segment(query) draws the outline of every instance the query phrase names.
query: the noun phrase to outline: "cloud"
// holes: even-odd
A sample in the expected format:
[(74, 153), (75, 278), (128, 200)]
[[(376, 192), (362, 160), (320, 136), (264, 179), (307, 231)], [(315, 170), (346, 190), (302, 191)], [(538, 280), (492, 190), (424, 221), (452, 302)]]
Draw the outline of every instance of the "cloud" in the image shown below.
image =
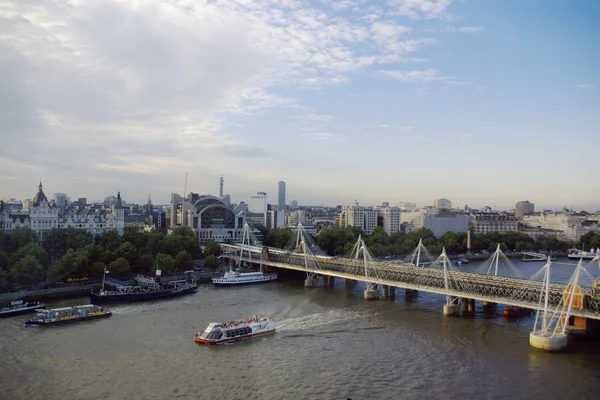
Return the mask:
[(483, 27), (481, 26), (463, 26), (465, 27), (460, 27), (458, 28), (460, 32), (469, 34), (471, 33), (475, 33), (483, 30)]
[(452, 85), (463, 86), (473, 85), (473, 83), (458, 80), (453, 77), (440, 75), (436, 69), (430, 68), (431, 69), (409, 71), (387, 70), (378, 71), (381, 74), (401, 82), (420, 84), (429, 84), (435, 82), (439, 82)]
[(592, 88), (595, 86), (588, 84), (578, 84), (577, 86), (578, 88), (587, 89)]
[(314, 140), (319, 141), (342, 141), (343, 139), (341, 135), (333, 133), (327, 132), (321, 132), (317, 133), (308, 133), (302, 134), (302, 137), (306, 139)]
[(400, 15), (406, 16), (414, 19), (418, 19), (422, 18), (426, 19), (441, 18), (446, 18), (449, 16), (447, 10), (454, 0), (391, 0), (391, 5), (395, 8), (395, 12)]

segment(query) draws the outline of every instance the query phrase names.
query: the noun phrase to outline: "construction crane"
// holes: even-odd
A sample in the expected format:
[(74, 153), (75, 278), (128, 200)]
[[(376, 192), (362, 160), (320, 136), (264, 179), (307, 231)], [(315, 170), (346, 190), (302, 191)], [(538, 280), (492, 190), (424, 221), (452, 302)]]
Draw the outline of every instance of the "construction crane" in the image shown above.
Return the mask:
[(186, 172), (185, 181), (183, 197), (184, 199), (186, 198), (187, 190), (187, 184), (188, 176), (188, 172)]

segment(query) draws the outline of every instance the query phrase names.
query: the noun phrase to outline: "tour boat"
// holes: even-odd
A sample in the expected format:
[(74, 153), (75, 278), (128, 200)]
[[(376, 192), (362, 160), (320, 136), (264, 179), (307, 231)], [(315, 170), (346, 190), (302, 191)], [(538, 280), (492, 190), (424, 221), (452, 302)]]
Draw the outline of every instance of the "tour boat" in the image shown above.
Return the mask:
[(146, 301), (180, 296), (185, 294), (196, 293), (198, 284), (184, 280), (173, 281), (166, 283), (160, 283), (161, 270), (157, 270), (155, 278), (140, 276), (136, 277), (137, 286), (117, 286), (109, 290), (105, 289), (104, 278), (102, 287), (97, 293), (93, 291), (90, 295), (90, 301), (93, 303), (114, 303), (123, 302)]
[[(523, 252), (522, 255), (521, 261), (526, 262), (544, 262), (548, 260), (548, 256), (544, 254), (539, 253), (527, 252)], [(550, 255), (550, 259), (551, 261), (555, 261), (556, 259), (556, 255)]]
[(26, 325), (46, 325), (61, 324), (87, 320), (109, 317), (113, 314), (111, 311), (95, 305), (91, 304), (87, 305), (76, 306), (52, 309), (37, 310), (37, 316), (29, 321), (25, 322)]
[(571, 259), (578, 259), (576, 260), (583, 259), (594, 259), (595, 257), (600, 256), (600, 247), (596, 249), (596, 251), (592, 248), (588, 251), (581, 250), (575, 249), (570, 249), (568, 254), (568, 258)]
[(246, 319), (220, 323), (214, 322), (210, 323), (204, 331), (197, 333), (194, 337), (196, 342), (204, 344), (215, 344), (233, 342), (244, 340), (258, 336), (272, 334), (276, 333), (274, 321), (258, 316), (254, 316)]
[(8, 305), (4, 307), (0, 308), (0, 317), (8, 316), (27, 313), (36, 311), (36, 310), (44, 308), (45, 304), (38, 302), (24, 302), (22, 299), (17, 301), (13, 301)]
[(259, 272), (249, 272), (245, 273), (234, 271), (230, 268), (222, 277), (216, 277), (212, 279), (214, 286), (231, 286), (249, 284), (269, 282), (277, 280), (277, 274), (273, 273), (264, 274), (262, 268), (261, 264)]

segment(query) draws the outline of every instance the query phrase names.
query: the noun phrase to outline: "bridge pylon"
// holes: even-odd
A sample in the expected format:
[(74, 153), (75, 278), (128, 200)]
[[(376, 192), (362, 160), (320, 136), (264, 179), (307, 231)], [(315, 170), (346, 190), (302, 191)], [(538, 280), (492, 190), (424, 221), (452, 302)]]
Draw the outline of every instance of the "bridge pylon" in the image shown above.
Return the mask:
[(377, 299), (379, 297), (378, 288), (378, 284), (371, 282), (372, 278), (377, 279), (376, 269), (373, 264), (374, 263), (374, 259), (363, 240), (360, 234), (358, 239), (352, 250), (352, 256), (359, 264), (365, 277), (366, 289), (364, 292), (364, 299), (367, 300)]

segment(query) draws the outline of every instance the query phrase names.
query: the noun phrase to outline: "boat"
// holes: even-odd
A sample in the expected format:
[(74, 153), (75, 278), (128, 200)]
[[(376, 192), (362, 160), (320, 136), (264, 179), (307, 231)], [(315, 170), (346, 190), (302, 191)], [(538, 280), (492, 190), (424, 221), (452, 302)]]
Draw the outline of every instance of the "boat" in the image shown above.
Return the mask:
[(571, 259), (577, 259), (575, 260), (584, 259), (593, 259), (598, 256), (600, 256), (600, 247), (598, 247), (595, 251), (591, 247), (590, 251), (586, 251), (577, 249), (570, 249), (568, 253), (568, 258)]
[(88, 305), (75, 306), (53, 309), (49, 309), (37, 310), (37, 316), (29, 321), (25, 322), (26, 325), (48, 325), (61, 324), (87, 320), (110, 317), (113, 312), (96, 305), (90, 304)]
[(45, 304), (38, 302), (25, 302), (22, 300), (16, 300), (18, 301), (13, 301), (8, 305), (0, 308), (0, 317), (22, 314), (26, 313), (33, 312), (39, 309), (45, 308)]
[(198, 333), (194, 336), (194, 340), (198, 343), (207, 344), (212, 344), (229, 343), (244, 340), (263, 335), (275, 334), (276, 330), (274, 321), (269, 319), (258, 316), (254, 316), (243, 320), (224, 322), (211, 322), (204, 331)]
[[(521, 261), (526, 262), (544, 262), (548, 260), (548, 255), (540, 253), (528, 252), (523, 252), (522, 255)], [(555, 261), (556, 259), (556, 255), (550, 255), (550, 259), (551, 261)]]
[[(135, 279), (139, 285), (114, 285), (109, 290), (105, 285), (105, 277), (101, 289), (97, 292), (90, 293), (90, 301), (95, 304), (108, 303), (147, 301), (175, 297), (187, 294), (195, 293), (198, 285), (194, 282), (189, 282), (185, 280), (179, 280), (166, 283), (161, 283), (160, 279), (162, 271), (157, 269), (155, 279), (143, 276), (138, 276)], [(109, 272), (105, 270), (105, 275)]]
[(530, 315), (534, 311), (530, 309), (513, 306), (506, 306), (504, 309), (503, 314), (505, 317), (512, 318), (516, 318)]
[(260, 271), (256, 272), (247, 272), (233, 271), (231, 265), (229, 271), (224, 273), (223, 277), (213, 277), (212, 280), (214, 286), (231, 286), (271, 282), (277, 280), (278, 276), (274, 273), (269, 273), (265, 274), (262, 269), (262, 264), (260, 267)]

